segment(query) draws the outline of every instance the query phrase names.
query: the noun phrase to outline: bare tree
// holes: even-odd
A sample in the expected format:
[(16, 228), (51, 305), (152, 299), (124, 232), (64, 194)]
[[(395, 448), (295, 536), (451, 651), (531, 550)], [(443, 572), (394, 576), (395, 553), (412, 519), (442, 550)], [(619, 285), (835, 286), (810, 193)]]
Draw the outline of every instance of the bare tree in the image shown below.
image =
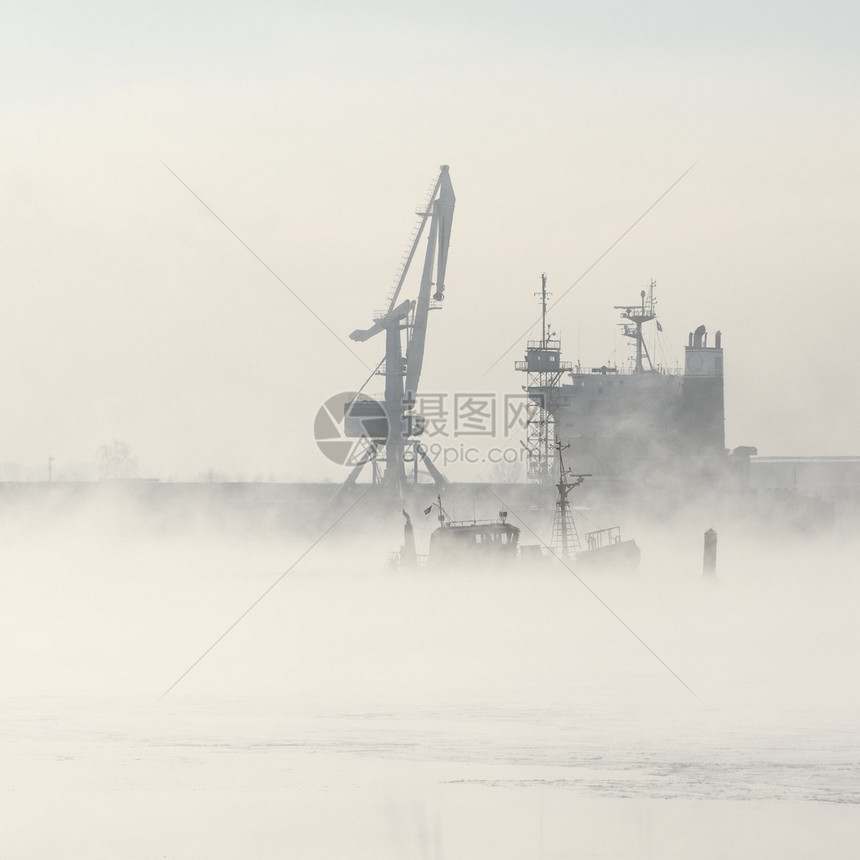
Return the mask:
[(198, 473), (198, 481), (208, 483), (212, 483), (223, 482), (227, 480), (225, 474), (210, 467), (207, 471)]
[(494, 464), (490, 471), (490, 480), (494, 483), (515, 483), (521, 480), (523, 472), (522, 465), (519, 461), (513, 461), (503, 460)]
[(114, 439), (109, 443), (102, 443), (97, 450), (97, 460), (100, 479), (132, 478), (137, 476), (138, 463), (129, 444), (121, 440)]

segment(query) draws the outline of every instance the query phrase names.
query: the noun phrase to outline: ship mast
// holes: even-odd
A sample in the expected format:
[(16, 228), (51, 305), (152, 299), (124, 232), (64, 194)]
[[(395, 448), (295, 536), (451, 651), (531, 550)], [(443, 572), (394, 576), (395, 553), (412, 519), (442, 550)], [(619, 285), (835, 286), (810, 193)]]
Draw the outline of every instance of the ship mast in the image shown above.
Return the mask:
[(527, 373), (525, 390), (528, 397), (526, 412), (526, 449), (528, 453), (527, 475), (530, 482), (545, 484), (551, 483), (552, 445), (555, 435), (554, 411), (558, 408), (558, 392), (563, 374), (573, 370), (571, 363), (561, 360), (561, 345), (547, 321), (548, 298), (551, 294), (547, 289), (547, 274), (541, 273), (541, 289), (534, 294), (541, 300), (541, 328), (540, 339), (527, 341), (525, 360), (515, 362), (515, 370)]
[(555, 516), (553, 526), (552, 547), (561, 560), (567, 560), (577, 553), (582, 551), (577, 530), (573, 519), (569, 496), (573, 489), (581, 485), (588, 474), (573, 474), (564, 468), (562, 452), (570, 447), (570, 442), (562, 444), (560, 440), (554, 445), (559, 465), (559, 480), (556, 486), (558, 493)]
[(654, 368), (644, 340), (642, 329), (643, 324), (656, 318), (656, 301), (654, 297), (654, 289), (657, 283), (652, 280), (648, 291), (642, 290), (640, 294), (641, 303), (637, 305), (625, 306), (615, 306), (615, 309), (620, 310), (622, 319), (628, 322), (622, 323), (624, 335), (633, 339), (635, 343), (636, 353), (634, 373), (646, 373), (643, 358), (648, 362), (647, 370), (653, 372)]
[(542, 328), (541, 326), (542, 337), (541, 344), (542, 348), (546, 348), (547, 342), (549, 338), (549, 332), (546, 321), (547, 303), (547, 278), (546, 273), (541, 273), (541, 293), (540, 291), (542, 310)]

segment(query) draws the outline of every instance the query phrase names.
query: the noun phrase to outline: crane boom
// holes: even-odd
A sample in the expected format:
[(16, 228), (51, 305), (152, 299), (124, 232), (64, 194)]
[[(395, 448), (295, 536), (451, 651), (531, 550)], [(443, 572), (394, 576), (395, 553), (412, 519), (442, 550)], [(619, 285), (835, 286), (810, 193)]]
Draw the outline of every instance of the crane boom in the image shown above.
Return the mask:
[(455, 199), (447, 165), (442, 165), (438, 183), (439, 195), (433, 202), (432, 222), (428, 238), (421, 283), (415, 308), (412, 329), (406, 356), (405, 398), (408, 403), (414, 402), (423, 363), (427, 325), (433, 282), (434, 262), (436, 266), (436, 290), (432, 298), (440, 302), (444, 297), (444, 282)]
[(415, 231), (414, 237), (408, 253), (402, 263), (397, 283), (390, 296), (389, 305), (389, 311), (393, 310), (408, 273), (412, 261), (420, 241), (428, 219), (432, 213), (433, 209), (432, 203), (439, 189), (442, 176), (441, 172), (428, 198), (428, 203), (419, 214), (420, 218), (419, 224)]
[(456, 200), (450, 178), (448, 165), (442, 167), (439, 180), (438, 212), (437, 217), (439, 226), (438, 245), (438, 256), (436, 280), (437, 288), (433, 299), (443, 301), (445, 285), (445, 278), (450, 240), (454, 206)]

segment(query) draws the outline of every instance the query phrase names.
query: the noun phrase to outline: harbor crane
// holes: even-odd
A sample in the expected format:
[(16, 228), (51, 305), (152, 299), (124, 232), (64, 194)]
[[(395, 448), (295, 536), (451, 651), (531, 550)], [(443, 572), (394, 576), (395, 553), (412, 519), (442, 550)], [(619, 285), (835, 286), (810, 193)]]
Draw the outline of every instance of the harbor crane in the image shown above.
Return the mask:
[[(366, 464), (372, 463), (373, 480), (390, 490), (400, 491), (407, 482), (407, 463), (413, 464), (411, 480), (417, 483), (419, 458), (438, 487), (448, 484), (427, 454), (426, 449), (417, 438), (423, 432), (424, 420), (416, 411), (418, 387), (423, 366), (429, 311), (441, 307), (445, 292), (445, 281), (455, 197), (447, 165), (442, 165), (437, 179), (425, 203), (417, 213), (419, 219), (409, 248), (402, 261), (399, 274), (388, 298), (386, 310), (375, 316), (370, 328), (354, 330), (349, 336), (353, 341), (365, 342), (385, 332), (385, 354), (376, 371), (385, 381), (383, 402), (357, 395), (345, 407), (345, 431), (347, 436), (364, 438), (366, 446), (343, 486), (353, 485)], [(399, 301), (409, 269), (428, 224), (427, 243), (420, 284), (416, 298)]]

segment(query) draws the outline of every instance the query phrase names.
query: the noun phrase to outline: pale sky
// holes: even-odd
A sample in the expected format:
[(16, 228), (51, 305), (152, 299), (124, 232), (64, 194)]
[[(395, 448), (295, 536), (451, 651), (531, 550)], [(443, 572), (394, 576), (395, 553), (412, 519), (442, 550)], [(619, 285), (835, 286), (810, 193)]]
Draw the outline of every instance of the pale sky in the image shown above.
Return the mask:
[[(545, 270), (558, 297), (694, 162), (697, 166), (568, 295), (550, 315), (568, 359), (588, 365), (624, 359), (612, 305), (630, 303), (655, 279), (669, 363), (680, 360), (688, 332), (701, 323), (722, 330), (726, 373), (727, 445), (753, 444), (767, 455), (857, 454), (859, 371), (853, 353), (860, 262), (860, 58), (860, 11), (852, 3), (664, 3), (631, 3), (162, 3), (7, 4), (5, 22), (0, 236), (3, 267), (2, 393), (6, 417), (0, 432), (0, 465), (14, 463), (40, 478), (52, 453), (58, 477), (92, 462), (99, 444), (117, 437), (131, 444), (146, 476), (191, 479), (211, 468), (231, 477), (312, 480), (342, 476), (317, 450), (312, 435), (313, 414), (329, 395), (361, 385), (368, 373), (161, 165), (166, 162), (344, 339), (382, 307), (414, 223), (413, 211), (445, 162), (458, 197), (449, 258), (445, 308), (431, 317), (422, 387), (426, 392), (517, 392), (523, 381), (513, 370), (521, 345), (486, 372), (538, 312), (533, 295)], [(381, 342), (354, 346), (368, 366), (380, 360)]]

